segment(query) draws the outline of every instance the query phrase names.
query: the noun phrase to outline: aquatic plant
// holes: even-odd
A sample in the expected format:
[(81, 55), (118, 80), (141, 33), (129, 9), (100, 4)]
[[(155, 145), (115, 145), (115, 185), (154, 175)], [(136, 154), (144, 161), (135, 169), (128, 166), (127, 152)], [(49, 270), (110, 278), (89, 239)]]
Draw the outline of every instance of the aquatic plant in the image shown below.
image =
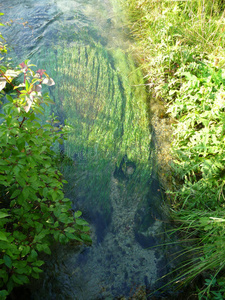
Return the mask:
[[(50, 93), (56, 105), (52, 108), (52, 112), (61, 116), (60, 122), (66, 122), (74, 128), (63, 145), (63, 152), (75, 161), (72, 167), (61, 163), (70, 184), (70, 191), (77, 199), (85, 197), (85, 201), (88, 205), (88, 209), (93, 206), (94, 210), (99, 209), (104, 216), (104, 220), (109, 220), (111, 213), (110, 190), (109, 185), (115, 170), (120, 164), (125, 155), (131, 161), (138, 166), (132, 178), (134, 181), (141, 174), (141, 179), (147, 181), (151, 172), (151, 161), (149, 157), (149, 150), (151, 137), (146, 109), (146, 92), (141, 75), (130, 55), (120, 49), (108, 50), (98, 42), (94, 42), (90, 36), (90, 44), (79, 42), (60, 42), (47, 48), (43, 48), (31, 58), (42, 67), (46, 66), (51, 72), (56, 84)], [(72, 191), (76, 183), (76, 190)]]

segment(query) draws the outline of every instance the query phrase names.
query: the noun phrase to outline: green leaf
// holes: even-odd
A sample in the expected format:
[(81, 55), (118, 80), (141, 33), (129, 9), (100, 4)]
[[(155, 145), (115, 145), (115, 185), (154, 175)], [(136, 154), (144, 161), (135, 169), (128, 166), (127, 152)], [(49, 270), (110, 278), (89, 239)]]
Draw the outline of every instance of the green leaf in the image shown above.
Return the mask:
[(50, 255), (51, 253), (51, 251), (48, 245), (46, 244), (37, 244), (36, 247), (39, 252), (41, 252), (41, 251), (45, 252), (45, 253)]
[(56, 200), (58, 196), (58, 193), (55, 191), (50, 191), (53, 201), (57, 201)]
[(20, 189), (16, 189), (12, 194), (10, 198), (12, 199), (15, 198), (20, 194), (21, 194), (21, 190)]
[(8, 295), (9, 295), (8, 291), (5, 290), (1, 290), (0, 293), (0, 298), (1, 300), (5, 300)]
[(10, 215), (6, 213), (0, 211), (0, 219), (3, 218), (8, 217)]
[(7, 241), (0, 241), (0, 248), (1, 250), (5, 250), (9, 248), (9, 242)]
[(40, 273), (44, 271), (42, 270), (41, 269), (37, 267), (33, 267), (33, 271), (36, 273)]
[(72, 233), (75, 232), (75, 229), (71, 227), (67, 227), (64, 231), (68, 233)]
[(32, 272), (31, 276), (36, 279), (39, 279), (40, 275), (39, 277), (39, 273)]
[(25, 83), (26, 91), (29, 91), (29, 85), (30, 87), (28, 80), (25, 80)]
[(0, 240), (4, 241), (8, 241), (8, 240), (4, 232), (0, 231)]
[(24, 139), (20, 139), (17, 144), (17, 147), (19, 151), (22, 151), (25, 147), (25, 140)]
[(27, 266), (23, 268), (17, 268), (15, 269), (15, 273), (21, 274), (25, 274), (29, 275), (31, 272), (31, 267)]
[(24, 246), (24, 247), (21, 253), (21, 257), (23, 257), (27, 255), (30, 251), (30, 246)]
[(68, 241), (66, 236), (64, 234), (60, 234), (59, 237), (59, 242), (63, 244), (67, 242)]
[(28, 199), (29, 197), (30, 192), (30, 188), (27, 186), (26, 185), (23, 189), (22, 194), (24, 198), (24, 199)]
[(21, 285), (27, 283), (29, 283), (29, 280), (27, 276), (26, 275), (16, 274), (14, 273), (11, 278), (12, 278), (15, 283), (16, 281), (16, 283)]
[(22, 241), (26, 239), (28, 237), (21, 232), (19, 231), (15, 231), (14, 230), (13, 235), (17, 240)]
[(59, 222), (57, 220), (54, 224), (54, 228), (58, 228), (59, 226)]
[(12, 262), (11, 258), (7, 255), (5, 254), (3, 257), (3, 258), (5, 264), (8, 268), (12, 268)]
[(68, 214), (64, 213), (61, 213), (58, 218), (60, 222), (65, 223), (67, 224), (68, 222)]
[(82, 219), (76, 219), (76, 224), (79, 225), (88, 225), (88, 222)]
[(92, 242), (92, 240), (89, 235), (85, 234), (82, 234), (80, 235), (83, 240), (88, 242)]
[(69, 233), (67, 232), (65, 233), (68, 238), (71, 239), (76, 239), (76, 235), (72, 234), (74, 233)]
[(12, 289), (13, 291), (14, 286), (15, 286), (12, 278), (11, 277), (7, 283), (7, 288), (9, 293), (11, 293)]
[(85, 232), (90, 231), (90, 227), (88, 226), (83, 226), (82, 231), (84, 231)]
[(9, 95), (6, 95), (6, 97), (9, 102), (13, 102), (13, 98)]
[(15, 275), (17, 274), (13, 274), (11, 278), (12, 278), (12, 280), (18, 284), (22, 285), (24, 283)]
[(35, 261), (38, 255), (36, 251), (33, 249), (32, 248), (31, 253), (29, 256), (27, 260), (28, 262), (32, 262)]
[[(43, 227), (43, 224), (38, 222), (34, 222), (34, 223), (36, 230), (37, 233), (40, 233)], [(46, 235), (48, 232), (45, 233), (45, 234)]]
[(23, 268), (27, 266), (27, 261), (26, 260), (22, 260), (22, 262), (20, 259), (19, 261), (15, 261), (13, 262), (13, 266), (16, 268)]
[(76, 211), (74, 214), (75, 219), (76, 218), (79, 218), (82, 214), (82, 212), (80, 211)]
[(49, 190), (46, 186), (43, 190), (43, 196), (46, 198), (48, 194)]
[(44, 263), (44, 261), (40, 260), (37, 261), (32, 263), (32, 266), (37, 267), (39, 267), (43, 265)]
[(48, 231), (46, 230), (41, 231), (38, 235), (36, 235), (33, 241), (34, 243), (39, 242), (48, 234)]
[(27, 275), (22, 274), (18, 274), (20, 275), (17, 275), (17, 277), (22, 283), (23, 284), (28, 284), (29, 283), (29, 279)]
[(199, 219), (199, 222), (201, 226), (205, 226), (209, 224), (210, 222), (210, 221), (209, 217), (203, 217)]
[(4, 278), (2, 279), (7, 278), (7, 273), (5, 269), (0, 269), (0, 278)]
[(84, 241), (78, 236), (79, 235), (74, 234), (74, 239), (79, 241), (82, 242)]
[(45, 98), (44, 101), (46, 103), (51, 104), (55, 104), (55, 102), (49, 98)]

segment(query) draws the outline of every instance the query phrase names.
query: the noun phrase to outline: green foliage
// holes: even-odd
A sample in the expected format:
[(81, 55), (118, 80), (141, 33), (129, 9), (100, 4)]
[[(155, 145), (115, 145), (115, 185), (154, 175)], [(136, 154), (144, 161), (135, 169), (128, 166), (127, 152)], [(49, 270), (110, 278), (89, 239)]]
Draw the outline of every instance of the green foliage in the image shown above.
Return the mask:
[[(71, 209), (71, 201), (64, 196), (62, 183), (66, 183), (57, 167), (57, 154), (51, 149), (56, 142), (62, 143), (69, 130), (69, 126), (61, 126), (54, 115), (50, 116), (46, 124), (42, 124), (39, 116), (44, 113), (44, 105), (53, 104), (47, 93), (42, 96), (41, 89), (43, 84), (54, 86), (54, 82), (42, 68), (35, 72), (27, 60), (15, 69), (9, 70), (6, 66), (0, 65), (1, 79), (0, 91), (4, 103), (1, 110), (0, 139), (0, 188), (1, 192), (0, 205), (0, 290), (0, 298), (5, 299), (15, 286), (27, 284), (30, 277), (38, 279), (42, 271), (41, 267), (45, 262), (39, 258), (41, 253), (51, 254), (50, 246), (53, 240), (64, 244), (72, 240), (78, 243), (90, 241), (88, 222), (80, 218), (82, 214), (80, 211), (73, 213)], [(24, 82), (16, 86), (12, 83), (13, 78), (21, 76)], [(14, 90), (6, 95), (4, 91), (6, 83), (12, 85)], [(2, 47), (0, 50), (4, 55), (6, 48)]]
[(225, 175), (224, 162), (225, 158), (224, 139), (225, 108), (224, 33), (224, 14), (225, 2), (217, 0), (159, 1), (136, 1), (130, 0), (122, 3), (127, 12), (128, 20), (137, 44), (135, 49), (146, 73), (146, 77), (153, 96), (163, 101), (168, 109), (167, 114), (174, 125), (172, 150), (173, 156), (172, 170), (174, 179), (173, 190), (168, 191), (173, 197), (173, 217), (180, 225), (179, 230), (183, 239), (190, 241), (191, 246), (186, 246), (182, 253), (176, 255), (186, 255), (187, 259), (180, 268), (181, 274), (174, 282), (184, 283), (189, 282), (201, 273), (208, 274), (204, 286), (198, 289), (199, 299), (224, 299), (224, 247), (225, 243), (224, 226), (224, 195)]
[[(214, 274), (214, 278), (221, 282), (222, 278), (220, 274), (225, 268), (224, 262), (225, 260), (224, 254), (225, 234), (223, 208), (224, 210), (224, 186), (225, 182), (224, 171), (224, 121), (225, 95), (224, 91), (225, 81), (224, 70), (219, 68), (206, 60), (198, 58), (191, 62), (185, 64), (181, 63), (175, 73), (173, 78), (169, 79), (165, 91), (166, 99), (170, 103), (168, 111), (173, 118), (177, 121), (174, 126), (174, 135), (173, 152), (174, 156), (173, 165), (174, 174), (180, 183), (175, 186), (174, 193), (174, 208), (179, 211), (173, 215), (185, 226), (181, 225), (183, 231), (185, 227), (185, 234), (186, 238), (194, 237), (195, 241), (191, 247), (195, 252), (195, 258), (190, 260), (187, 264), (185, 270), (182, 275), (186, 277), (186, 282), (194, 278), (204, 271), (212, 270)], [(220, 285), (217, 285), (217, 291), (209, 284), (199, 291), (199, 299), (223, 299), (223, 291)]]
[(136, 1), (131, 0), (127, 1), (121, 1), (123, 6), (127, 13), (128, 21), (132, 30), (133, 35), (136, 39), (135, 51), (145, 71), (149, 86), (153, 88), (154, 94), (161, 98), (162, 88), (167, 81), (168, 76), (173, 76), (176, 71), (180, 61), (191, 60), (195, 60), (195, 56), (208, 56), (210, 60), (214, 59), (218, 66), (224, 66), (225, 62), (224, 57), (224, 45), (225, 37), (223, 11), (225, 4), (220, 1), (200, 1), (196, 0), (180, 1), (141, 1)]
[(173, 78), (167, 85), (165, 89), (168, 94), (167, 100), (171, 102), (168, 111), (174, 119), (179, 121), (174, 127), (174, 141), (173, 148), (175, 156), (174, 162), (174, 169), (182, 184), (177, 191), (177, 196), (183, 198), (178, 204), (188, 208), (215, 209), (218, 205), (222, 205), (224, 201), (223, 195), (225, 182), (223, 162), (225, 158), (224, 153), (224, 124), (225, 74), (223, 70), (209, 64), (209, 62), (201, 60), (180, 65)]
[(219, 277), (221, 278), (217, 279), (211, 275), (209, 279), (205, 279), (205, 283), (206, 287), (203, 291), (199, 291), (199, 299), (202, 300), (202, 299), (206, 300), (210, 299), (215, 300), (223, 300), (225, 297), (225, 278), (223, 277)]

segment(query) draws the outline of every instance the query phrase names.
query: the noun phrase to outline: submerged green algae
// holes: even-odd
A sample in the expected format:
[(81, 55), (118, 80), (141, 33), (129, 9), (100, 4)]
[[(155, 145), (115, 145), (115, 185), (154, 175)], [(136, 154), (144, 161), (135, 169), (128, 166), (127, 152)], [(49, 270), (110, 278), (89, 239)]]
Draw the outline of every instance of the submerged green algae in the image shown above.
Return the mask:
[[(89, 206), (96, 205), (107, 211), (111, 208), (109, 197), (109, 184), (113, 173), (117, 171), (117, 175), (133, 182), (131, 186), (136, 184), (137, 178), (148, 182), (151, 171), (151, 162), (149, 157), (151, 136), (149, 129), (149, 123), (146, 108), (146, 96), (144, 83), (141, 75), (130, 55), (120, 49), (108, 50), (99, 43), (88, 45), (79, 42), (67, 43), (63, 42), (62, 45), (37, 53), (39, 57), (46, 58), (38, 62), (39, 67), (46, 68), (57, 84), (50, 90), (55, 103), (53, 109), (54, 113), (60, 116), (61, 123), (66, 119), (68, 124), (72, 126), (72, 131), (64, 145), (64, 154), (74, 160), (73, 172), (70, 167), (67, 171), (71, 181), (76, 181), (76, 189), (75, 193), (78, 200), (85, 196), (85, 201)], [(125, 158), (124, 168), (120, 167)]]

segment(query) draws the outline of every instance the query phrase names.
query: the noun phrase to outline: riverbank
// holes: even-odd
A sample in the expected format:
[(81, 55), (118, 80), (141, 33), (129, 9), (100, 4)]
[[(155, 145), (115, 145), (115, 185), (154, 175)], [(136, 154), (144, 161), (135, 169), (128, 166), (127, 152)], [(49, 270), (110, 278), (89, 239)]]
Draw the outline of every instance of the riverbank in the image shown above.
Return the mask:
[(177, 226), (177, 230), (182, 238), (191, 242), (191, 246), (185, 246), (183, 253), (192, 257), (185, 264), (181, 272), (175, 280), (184, 285), (197, 282), (193, 280), (201, 277), (201, 285), (194, 284), (196, 299), (223, 299), (225, 291), (224, 262), (225, 255), (223, 250), (225, 242), (224, 225), (224, 194), (225, 174), (224, 164), (225, 154), (224, 150), (225, 92), (224, 26), (224, 15), (225, 3), (220, 1), (158, 1), (136, 1), (130, 0), (123, 5), (132, 34), (136, 42), (134, 52), (143, 69), (151, 98), (149, 105), (152, 116), (152, 127), (156, 134), (155, 144), (158, 156), (158, 172), (163, 186), (166, 190), (171, 208), (171, 215)]

